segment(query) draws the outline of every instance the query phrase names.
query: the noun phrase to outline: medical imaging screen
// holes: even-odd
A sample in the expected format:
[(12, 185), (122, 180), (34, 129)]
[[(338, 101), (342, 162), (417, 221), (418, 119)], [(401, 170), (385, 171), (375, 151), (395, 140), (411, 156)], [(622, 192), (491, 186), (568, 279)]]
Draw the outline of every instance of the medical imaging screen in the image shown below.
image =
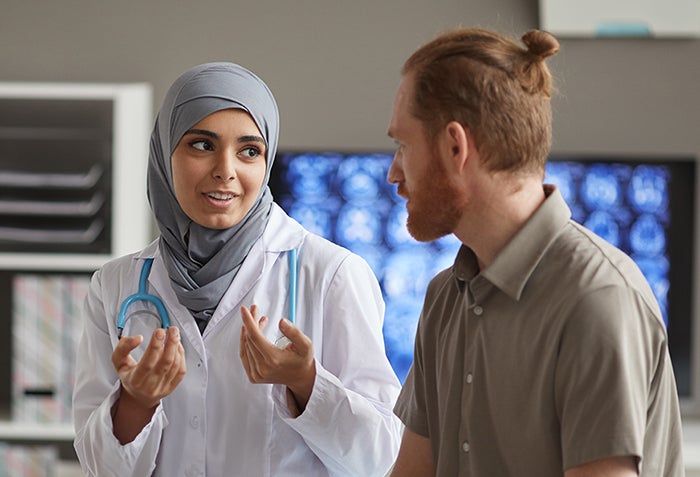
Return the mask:
[[(426, 288), (431, 278), (440, 271), (451, 266), (461, 243), (452, 235), (430, 243), (419, 243), (407, 233), (405, 200), (396, 194), (396, 188), (385, 180), (393, 156), (388, 153), (366, 153), (296, 152), (278, 154), (270, 184), (275, 199), (287, 213), (309, 230), (345, 247), (363, 257), (369, 264), (378, 278), (386, 304), (384, 337), (388, 358), (402, 383), (412, 363), (414, 338)], [(572, 211), (572, 218), (631, 256), (645, 275), (658, 301), (667, 327), (681, 395), (689, 393), (689, 378), (693, 239), (694, 161), (648, 161), (565, 158), (553, 158), (547, 163), (545, 181), (558, 187)]]

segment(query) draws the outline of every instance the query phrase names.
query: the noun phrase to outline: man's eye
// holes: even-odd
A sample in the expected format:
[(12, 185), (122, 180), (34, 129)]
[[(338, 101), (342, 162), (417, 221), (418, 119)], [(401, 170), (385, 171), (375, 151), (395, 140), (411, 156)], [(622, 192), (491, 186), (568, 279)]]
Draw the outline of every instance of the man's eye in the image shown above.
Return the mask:
[(190, 143), (190, 146), (198, 150), (205, 151), (212, 150), (211, 144), (207, 141), (203, 140), (198, 140)]

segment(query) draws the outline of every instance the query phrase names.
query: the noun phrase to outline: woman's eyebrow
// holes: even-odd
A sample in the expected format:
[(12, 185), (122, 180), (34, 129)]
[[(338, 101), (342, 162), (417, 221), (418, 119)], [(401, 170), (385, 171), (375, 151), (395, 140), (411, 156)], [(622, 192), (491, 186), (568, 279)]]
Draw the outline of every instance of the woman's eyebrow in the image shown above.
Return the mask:
[[(201, 135), (209, 137), (213, 139), (219, 139), (220, 136), (216, 133), (209, 130), (192, 128), (186, 131), (183, 136), (186, 135)], [(258, 142), (267, 145), (266, 141), (261, 136), (253, 135), (247, 135), (243, 136), (240, 136), (237, 140), (238, 143), (254, 142)]]
[(186, 131), (183, 135), (201, 135), (213, 138), (214, 139), (218, 139), (219, 135), (213, 131), (201, 129), (194, 129), (194, 128)]
[(262, 137), (254, 135), (245, 135), (247, 136), (242, 136), (237, 139), (238, 143), (254, 142), (258, 142), (266, 145), (266, 141)]

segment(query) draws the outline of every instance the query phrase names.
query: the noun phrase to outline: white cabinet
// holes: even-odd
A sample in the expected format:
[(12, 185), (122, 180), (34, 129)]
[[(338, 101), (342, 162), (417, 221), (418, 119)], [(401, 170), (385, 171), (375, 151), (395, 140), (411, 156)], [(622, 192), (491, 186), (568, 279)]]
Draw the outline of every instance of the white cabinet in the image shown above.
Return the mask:
[(0, 83), (0, 214), (0, 268), (46, 268), (67, 270), (95, 268), (109, 258), (137, 250), (147, 242), (150, 234), (150, 213), (146, 199), (145, 181), (149, 139), (152, 126), (152, 91), (148, 84), (56, 84)]
[[(72, 345), (62, 333), (65, 328), (79, 329), (79, 316), (48, 317), (45, 301), (53, 301), (53, 313), (60, 313), (54, 296), (21, 294), (17, 284), (28, 279), (40, 282), (75, 278), (87, 280), (91, 273), (108, 260), (143, 248), (152, 238), (151, 215), (146, 196), (146, 172), (150, 134), (152, 127), (152, 88), (147, 84), (0, 83), (0, 443), (69, 443), (74, 437), (69, 419), (16, 420), (13, 402), (25, 377), (17, 378), (19, 348), (36, 347), (36, 357), (54, 345), (58, 354)], [(26, 324), (22, 319), (31, 320), (63, 320), (63, 324), (44, 336), (37, 336), (36, 343), (18, 340), (17, 333)], [(49, 384), (25, 390), (28, 397), (50, 397), (56, 392), (55, 385)], [(44, 357), (38, 360), (40, 365), (52, 361)], [(61, 378), (59, 385), (65, 386), (67, 379)]]

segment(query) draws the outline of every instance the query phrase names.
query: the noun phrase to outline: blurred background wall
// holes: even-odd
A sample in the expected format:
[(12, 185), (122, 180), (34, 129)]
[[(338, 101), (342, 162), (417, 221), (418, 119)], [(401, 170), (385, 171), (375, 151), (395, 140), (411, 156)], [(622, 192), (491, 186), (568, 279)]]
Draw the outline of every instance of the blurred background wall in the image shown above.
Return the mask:
[[(154, 88), (154, 108), (158, 107), (170, 82), (186, 68), (205, 61), (226, 60), (237, 62), (255, 71), (270, 85), (279, 103), (282, 121), (280, 148), (389, 150), (394, 146), (385, 134), (401, 64), (414, 49), (445, 29), (460, 26), (480, 26), (519, 37), (527, 30), (538, 27), (538, 0), (352, 0), (260, 0), (247, 2), (234, 0), (167, 1), (37, 0), (3, 0), (0, 12), (0, 81), (150, 82)], [(554, 151), (569, 153), (594, 153), (700, 155), (700, 96), (697, 92), (700, 63), (700, 41), (690, 39), (562, 39), (562, 51), (550, 61), (559, 91), (555, 98)]]

